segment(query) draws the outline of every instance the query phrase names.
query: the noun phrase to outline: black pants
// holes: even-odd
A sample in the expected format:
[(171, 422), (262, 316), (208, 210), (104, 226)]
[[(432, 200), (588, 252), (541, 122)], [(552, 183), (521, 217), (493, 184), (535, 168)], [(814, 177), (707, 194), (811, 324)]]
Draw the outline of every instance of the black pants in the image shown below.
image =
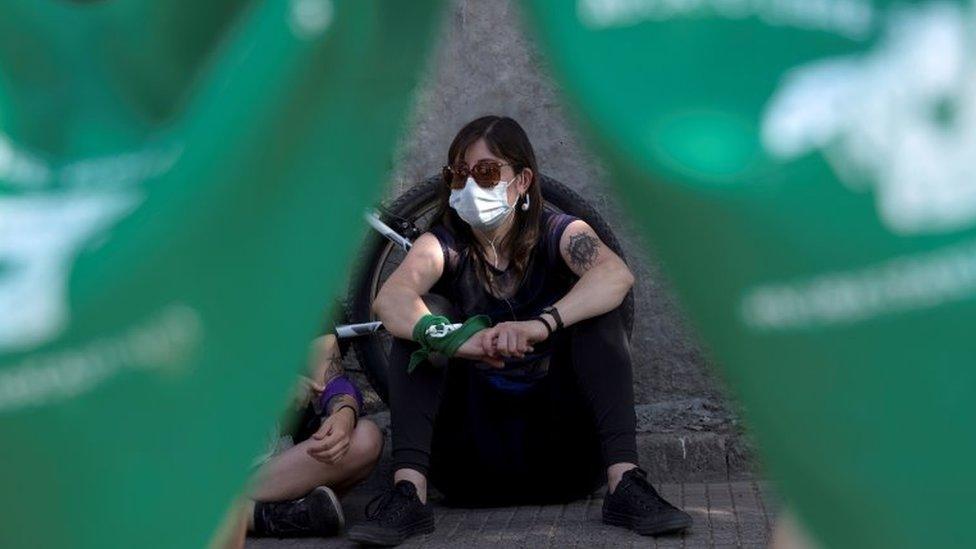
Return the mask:
[[(394, 468), (410, 468), (422, 472), (452, 503), (464, 505), (496, 505), (568, 501), (589, 495), (605, 478), (605, 466), (620, 462), (637, 463), (631, 361), (628, 342), (618, 309), (587, 319), (553, 335), (554, 351), (547, 376), (524, 394), (511, 394), (495, 390), (469, 360), (452, 359), (445, 368), (422, 363), (412, 374), (406, 371), (409, 355), (419, 345), (409, 340), (395, 339), (390, 363), (389, 382)], [(430, 294), (424, 298), (431, 311), (462, 322), (445, 299)]]

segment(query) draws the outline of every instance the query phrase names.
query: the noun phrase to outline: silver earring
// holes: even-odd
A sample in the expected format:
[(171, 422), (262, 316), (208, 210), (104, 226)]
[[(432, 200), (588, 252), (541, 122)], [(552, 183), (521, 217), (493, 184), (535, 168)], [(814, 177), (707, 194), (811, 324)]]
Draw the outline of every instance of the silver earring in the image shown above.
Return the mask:
[(524, 195), (525, 199), (521, 208), (523, 211), (527, 211), (529, 209), (530, 203), (530, 199), (529, 195)]

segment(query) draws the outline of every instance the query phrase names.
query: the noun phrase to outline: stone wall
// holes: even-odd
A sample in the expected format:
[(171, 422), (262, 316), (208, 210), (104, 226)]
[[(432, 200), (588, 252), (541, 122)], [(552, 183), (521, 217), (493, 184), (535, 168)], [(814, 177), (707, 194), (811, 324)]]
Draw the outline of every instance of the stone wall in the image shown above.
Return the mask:
[(570, 186), (598, 208), (618, 236), (636, 276), (637, 317), (632, 342), (635, 371), (635, 393), (646, 460), (659, 461), (658, 477), (685, 479), (735, 475), (746, 471), (749, 451), (740, 436), (737, 418), (698, 342), (642, 240), (615, 198), (606, 168), (589, 150), (570, 113), (562, 104), (559, 88), (538, 50), (517, 3), (506, 0), (454, 0), (444, 14), (440, 32), (392, 167), (391, 196), (439, 171), (453, 136), (466, 122), (485, 114), (508, 115), (521, 122), (534, 146), (542, 172)]

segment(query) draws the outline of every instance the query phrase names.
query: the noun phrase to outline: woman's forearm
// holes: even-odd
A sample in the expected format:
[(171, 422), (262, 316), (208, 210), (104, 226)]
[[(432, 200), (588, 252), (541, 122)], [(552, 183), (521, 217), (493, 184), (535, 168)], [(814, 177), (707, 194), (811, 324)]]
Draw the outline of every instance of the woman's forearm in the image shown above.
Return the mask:
[(565, 327), (575, 323), (610, 311), (619, 306), (633, 285), (635, 279), (624, 262), (599, 265), (585, 272), (567, 294), (554, 304), (558, 311)]
[(395, 337), (412, 340), (412, 332), (414, 327), (419, 319), (430, 312), (420, 295), (414, 291), (407, 288), (385, 286), (373, 302), (373, 312), (377, 315), (387, 331)]

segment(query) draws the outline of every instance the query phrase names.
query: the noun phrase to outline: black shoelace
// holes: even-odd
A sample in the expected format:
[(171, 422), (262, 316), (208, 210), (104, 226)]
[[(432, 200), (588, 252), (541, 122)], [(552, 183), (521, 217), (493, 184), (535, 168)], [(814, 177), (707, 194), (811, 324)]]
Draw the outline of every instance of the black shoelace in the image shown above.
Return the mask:
[(274, 533), (289, 533), (305, 531), (310, 527), (310, 519), (307, 507), (302, 499), (285, 502), (280, 502), (276, 504), (270, 504), (265, 507), (267, 515), (266, 522), (269, 532)]
[[(395, 522), (396, 520), (411, 501), (411, 498), (396, 487), (394, 487), (379, 494), (370, 500), (365, 509), (365, 515), (368, 520), (373, 520), (379, 517), (381, 522)], [(379, 516), (385, 512), (386, 516)]]
[(655, 510), (664, 507), (663, 501), (660, 496), (650, 483), (643, 475), (635, 473), (631, 477), (636, 490), (630, 491), (631, 499), (637, 503), (642, 509), (649, 510)]

